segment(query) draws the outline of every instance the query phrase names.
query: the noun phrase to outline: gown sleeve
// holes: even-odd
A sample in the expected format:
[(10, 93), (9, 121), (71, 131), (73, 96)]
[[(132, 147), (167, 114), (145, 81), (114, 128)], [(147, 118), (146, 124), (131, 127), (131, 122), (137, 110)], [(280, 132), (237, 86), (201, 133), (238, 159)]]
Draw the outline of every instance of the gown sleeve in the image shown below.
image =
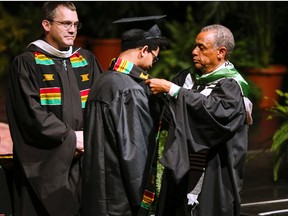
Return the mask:
[[(54, 215), (65, 212), (71, 212), (76, 211), (78, 205), (75, 196), (74, 187), (68, 179), (72, 169), (72, 165), (76, 144), (76, 134), (70, 127), (59, 119), (52, 113), (47, 111), (41, 107), (39, 100), (39, 88), (35, 69), (33, 59), (26, 56), (19, 56), (14, 61), (10, 73), (10, 84), (8, 90), (9, 94), (7, 98), (7, 113), (13, 144), (13, 157), (21, 166), (25, 175), (47, 210)], [(60, 204), (64, 198), (70, 204), (66, 206)], [(73, 206), (72, 208), (67, 206)]]
[[(141, 87), (129, 89), (114, 94), (117, 94), (111, 103), (101, 99), (97, 91), (93, 89), (94, 94), (90, 95), (92, 99), (87, 101), (85, 112), (84, 128), (85, 152), (84, 156), (83, 185), (83, 209), (88, 216), (92, 211), (92, 215), (107, 211), (106, 203), (119, 211), (129, 203), (135, 207), (141, 204), (144, 189), (152, 156), (150, 153), (154, 146), (155, 138), (153, 125), (153, 121), (150, 115), (147, 97)], [(109, 96), (109, 90), (104, 94)], [(102, 84), (100, 80), (98, 87)], [(119, 81), (118, 85), (123, 84)]]
[(37, 148), (49, 149), (61, 144), (71, 129), (68, 125), (58, 118), (51, 112), (47, 112), (40, 104), (39, 87), (35, 68), (36, 66), (32, 59), (27, 59), (26, 55), (26, 59), (19, 57), (14, 60), (10, 75), (12, 80), (11, 95), (13, 103), (11, 108), (19, 124), (19, 128), (24, 137), (26, 143)]
[(180, 89), (177, 99), (170, 101), (170, 108), (173, 118), (174, 128), (172, 133), (174, 134), (173, 140), (165, 147), (165, 151), (161, 161), (163, 165), (173, 170), (176, 179), (181, 179), (184, 174), (189, 170), (189, 156), (186, 152), (198, 152), (205, 149), (212, 149), (223, 143), (227, 143), (235, 134), (238, 128), (245, 123), (245, 110), (240, 88), (236, 81), (232, 79), (223, 79), (217, 83), (209, 95), (204, 95), (197, 90), (193, 89), (188, 90), (183, 88)]
[(120, 106), (114, 107), (112, 108), (117, 127), (117, 140), (119, 141), (118, 145), (120, 168), (125, 186), (128, 190), (129, 195), (128, 196), (133, 205), (139, 205), (142, 199), (143, 190), (143, 186), (146, 182), (147, 174), (145, 170), (149, 166), (145, 163), (149, 163), (151, 154), (149, 154), (150, 148), (148, 147), (153, 145), (155, 139), (154, 134), (153, 121), (150, 114), (147, 97), (145, 96), (143, 91), (135, 90), (126, 90), (120, 98)]

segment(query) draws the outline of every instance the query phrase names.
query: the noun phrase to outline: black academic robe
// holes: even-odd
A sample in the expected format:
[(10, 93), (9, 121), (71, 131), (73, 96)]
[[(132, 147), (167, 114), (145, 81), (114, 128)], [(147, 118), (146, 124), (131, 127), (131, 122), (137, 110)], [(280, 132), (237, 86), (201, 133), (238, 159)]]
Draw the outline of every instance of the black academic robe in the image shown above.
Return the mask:
[(126, 74), (109, 70), (103, 73), (95, 82), (88, 99), (86, 106), (84, 124), (85, 139), (84, 146), (85, 148), (83, 170), (83, 192), (82, 196), (83, 216), (101, 216), (116, 215), (127, 216), (136, 215), (142, 200), (143, 192), (146, 183), (151, 161), (151, 156), (155, 143), (155, 133), (148, 100), (149, 96), (147, 86), (143, 85), (143, 79), (136, 78), (143, 71), (135, 65), (130, 74)]
[[(169, 135), (161, 161), (165, 168), (159, 200), (157, 208), (156, 216), (180, 216), (191, 215), (191, 206), (186, 205), (188, 202), (187, 195), (194, 187), (202, 173), (197, 172), (191, 173), (189, 161), (189, 153), (207, 151), (206, 166), (202, 190), (198, 198), (199, 203), (196, 207), (193, 212), (195, 216), (240, 216), (240, 196), (243, 180), (243, 175), (248, 136), (248, 126), (245, 122), (245, 110), (242, 93), (239, 85), (234, 79), (226, 78), (207, 88), (213, 89), (209, 95), (204, 95), (199, 92), (208, 86), (194, 84), (193, 89), (189, 89), (181, 88), (178, 95), (177, 99), (170, 99), (169, 106), (173, 121), (170, 122)], [(181, 86), (183, 83), (187, 74), (187, 70), (174, 81)]]
[(48, 53), (32, 44), (20, 55), (16, 57), (12, 63), (11, 67), (7, 99), (7, 115), (13, 142), (13, 171), (15, 183), (13, 198), (13, 216), (32, 216), (36, 215), (47, 216), (72, 216), (78, 214), (80, 205), (79, 194), (81, 174), (81, 157), (74, 158), (76, 143), (76, 136), (75, 131), (83, 130), (83, 114), (86, 100), (91, 86), (94, 80), (100, 73), (101, 69), (93, 54), (87, 50), (80, 49), (69, 58), (59, 58)]

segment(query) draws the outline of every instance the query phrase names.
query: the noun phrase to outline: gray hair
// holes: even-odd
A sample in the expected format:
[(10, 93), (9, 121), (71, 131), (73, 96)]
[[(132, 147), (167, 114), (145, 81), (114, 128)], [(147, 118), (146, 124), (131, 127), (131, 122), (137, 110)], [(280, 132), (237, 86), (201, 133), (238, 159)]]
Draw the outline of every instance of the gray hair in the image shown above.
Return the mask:
[(235, 46), (235, 44), (234, 37), (232, 33), (227, 27), (218, 24), (214, 24), (202, 28), (201, 31), (202, 32), (213, 31), (214, 33), (214, 39), (215, 37), (214, 46), (216, 48), (222, 46), (223, 46), (227, 49), (227, 53), (225, 59), (229, 59), (232, 53)]

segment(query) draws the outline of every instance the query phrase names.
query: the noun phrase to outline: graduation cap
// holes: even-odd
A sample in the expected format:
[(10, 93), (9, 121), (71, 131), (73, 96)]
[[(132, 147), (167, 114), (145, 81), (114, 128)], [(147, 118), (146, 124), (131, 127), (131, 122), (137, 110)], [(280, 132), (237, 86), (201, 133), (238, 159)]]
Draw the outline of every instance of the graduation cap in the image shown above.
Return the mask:
[(157, 15), (155, 16), (146, 16), (140, 17), (124, 18), (120, 19), (113, 22), (114, 23), (131, 23), (140, 22), (149, 21), (153, 20), (152, 21), (160, 19), (166, 17), (166, 15)]
[(127, 41), (136, 40), (147, 39), (154, 39), (163, 37), (161, 31), (156, 23), (156, 20), (166, 17), (166, 15), (158, 15), (154, 16), (148, 16), (138, 17), (124, 18), (117, 20), (112, 23), (117, 24), (121, 24), (125, 30), (123, 34), (122, 35), (122, 42)]

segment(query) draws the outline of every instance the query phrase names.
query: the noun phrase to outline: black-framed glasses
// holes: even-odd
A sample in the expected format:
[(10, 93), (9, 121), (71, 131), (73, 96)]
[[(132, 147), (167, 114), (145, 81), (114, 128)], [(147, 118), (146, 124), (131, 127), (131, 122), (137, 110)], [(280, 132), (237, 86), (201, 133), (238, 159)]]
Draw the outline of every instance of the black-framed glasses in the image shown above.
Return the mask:
[(159, 58), (151, 51), (150, 52), (153, 56), (153, 63), (157, 62), (158, 60), (159, 62)]
[(63, 26), (63, 28), (67, 30), (71, 28), (72, 24), (73, 25), (75, 29), (81, 29), (82, 25), (82, 23), (78, 22), (65, 21), (49, 20), (47, 21), (52, 22), (54, 22), (58, 24)]

